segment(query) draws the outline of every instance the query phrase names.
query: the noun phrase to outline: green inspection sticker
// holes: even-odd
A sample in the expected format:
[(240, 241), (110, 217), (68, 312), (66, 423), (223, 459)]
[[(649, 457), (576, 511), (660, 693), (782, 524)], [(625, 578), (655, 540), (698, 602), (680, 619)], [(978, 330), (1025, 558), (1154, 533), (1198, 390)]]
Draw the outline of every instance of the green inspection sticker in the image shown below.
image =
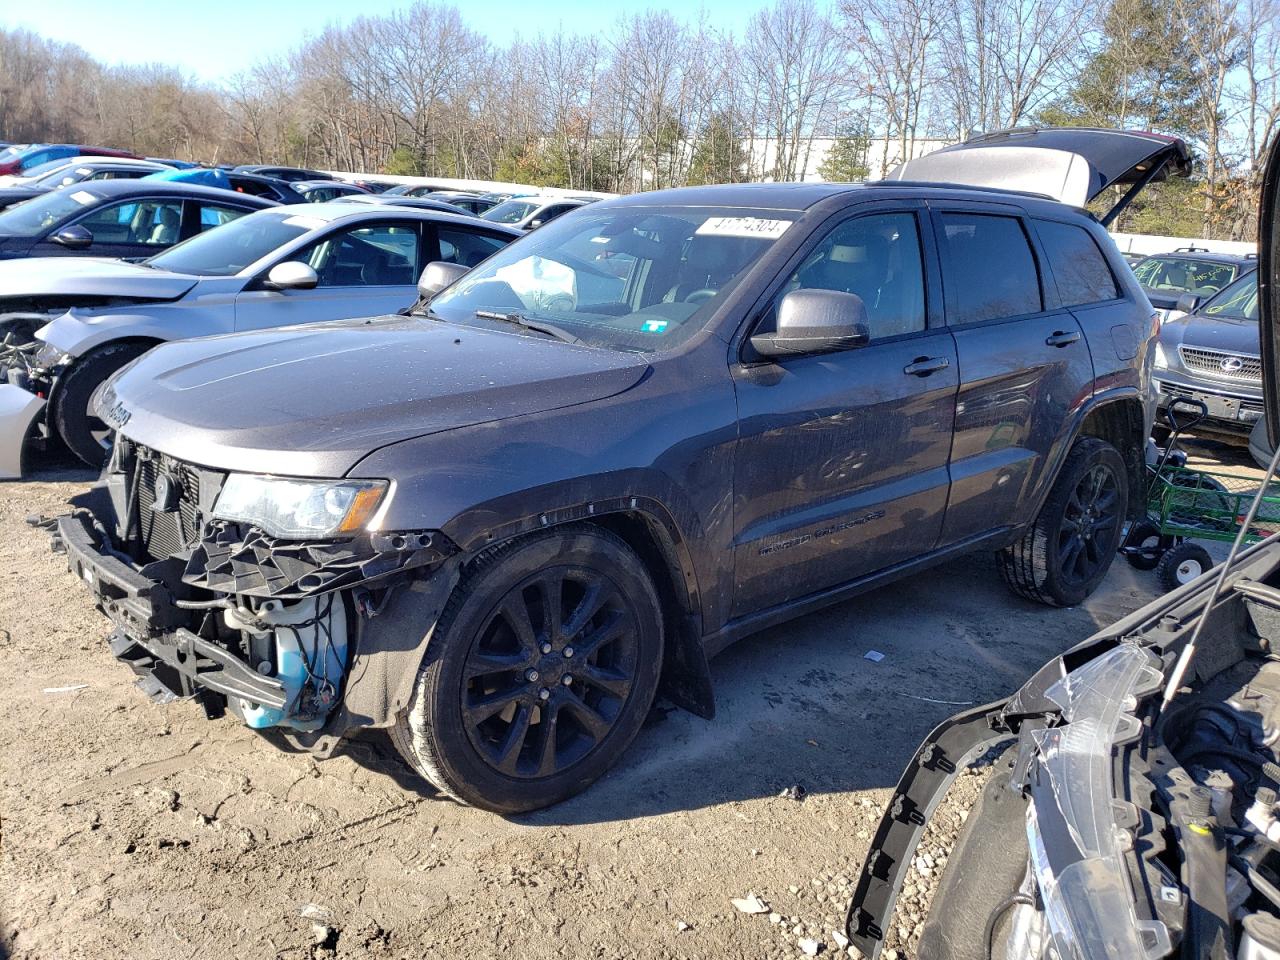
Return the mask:
[(651, 319), (643, 321), (642, 332), (651, 333), (664, 333), (668, 325), (668, 320)]

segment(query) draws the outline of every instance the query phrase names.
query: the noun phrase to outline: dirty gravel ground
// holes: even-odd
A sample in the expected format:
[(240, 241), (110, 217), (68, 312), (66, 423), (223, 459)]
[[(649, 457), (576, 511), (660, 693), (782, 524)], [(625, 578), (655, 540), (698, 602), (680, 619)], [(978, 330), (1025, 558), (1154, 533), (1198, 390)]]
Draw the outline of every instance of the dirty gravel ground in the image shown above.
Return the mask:
[[(813, 939), (827, 956), (840, 952), (835, 929), (889, 790), (919, 741), (934, 724), (967, 704), (1006, 696), (1042, 662), (1155, 596), (1154, 577), (1117, 562), (1103, 588), (1081, 608), (1053, 611), (1012, 598), (985, 556), (956, 562), (743, 642), (713, 662), (719, 714), (709, 723), (659, 704), (629, 755), (586, 795), (539, 814), (504, 819), (427, 795), (381, 738), (358, 741), (329, 762), (283, 751), (230, 719), (209, 723), (189, 704), (152, 705), (102, 643), (107, 625), (39, 532), (23, 524), (30, 512), (52, 513), (87, 480), (85, 473), (47, 471), (32, 481), (0, 485), (0, 768), (3, 859), (0, 872), (0, 955), (28, 958), (401, 958), (518, 956), (524, 958), (803, 957), (800, 939)], [(753, 892), (770, 907), (767, 913), (746, 916), (729, 903)], [(963, 784), (950, 835), (983, 779), (971, 775)], [(802, 802), (778, 795), (795, 783), (808, 793)], [(872, 648), (885, 654), (878, 664), (863, 658)]]

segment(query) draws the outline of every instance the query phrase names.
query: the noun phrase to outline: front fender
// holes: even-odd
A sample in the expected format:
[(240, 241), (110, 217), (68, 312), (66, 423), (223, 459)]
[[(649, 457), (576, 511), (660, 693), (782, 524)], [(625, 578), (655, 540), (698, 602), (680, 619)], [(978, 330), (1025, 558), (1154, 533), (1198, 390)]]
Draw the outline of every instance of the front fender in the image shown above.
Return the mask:
[(218, 307), (159, 303), (144, 308), (134, 307), (126, 311), (102, 313), (72, 309), (54, 319), (36, 333), (37, 338), (71, 356), (80, 357), (108, 343), (128, 339), (150, 340), (161, 342), (234, 332), (234, 308), (230, 303)]
[(31, 393), (11, 384), (0, 384), (0, 480), (21, 478), (23, 462), (23, 449), (33, 424), (45, 405), (45, 401)]

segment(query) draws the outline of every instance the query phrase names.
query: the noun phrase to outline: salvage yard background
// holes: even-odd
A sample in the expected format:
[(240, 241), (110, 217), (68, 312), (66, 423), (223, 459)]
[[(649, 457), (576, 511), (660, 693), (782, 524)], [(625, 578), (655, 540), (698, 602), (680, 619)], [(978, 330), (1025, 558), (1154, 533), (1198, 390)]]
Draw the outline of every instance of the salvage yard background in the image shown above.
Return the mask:
[[(231, 718), (210, 724), (192, 703), (152, 704), (105, 647), (106, 622), (26, 516), (56, 513), (90, 478), (84, 473), (48, 472), (29, 482), (0, 485), (0, 771), (4, 808), (0, 952), (23, 958), (406, 958), (511, 956), (525, 958), (765, 958), (802, 956), (800, 940), (813, 939), (833, 956), (844, 903), (889, 790), (927, 730), (964, 705), (1006, 696), (1043, 662), (1156, 595), (1154, 576), (1117, 561), (1103, 586), (1083, 607), (1056, 611), (1012, 599), (986, 557), (968, 558), (744, 641), (713, 662), (719, 714), (709, 723), (659, 703), (634, 747), (611, 773), (584, 795), (537, 814), (506, 819), (417, 792), (423, 786), (377, 737), (355, 742), (329, 762), (278, 750)], [(766, 914), (741, 914), (729, 901), (753, 893), (768, 906)], [(1239, 450), (1203, 444), (1196, 453), (1246, 465)], [(795, 785), (807, 792), (802, 801), (779, 795)]]

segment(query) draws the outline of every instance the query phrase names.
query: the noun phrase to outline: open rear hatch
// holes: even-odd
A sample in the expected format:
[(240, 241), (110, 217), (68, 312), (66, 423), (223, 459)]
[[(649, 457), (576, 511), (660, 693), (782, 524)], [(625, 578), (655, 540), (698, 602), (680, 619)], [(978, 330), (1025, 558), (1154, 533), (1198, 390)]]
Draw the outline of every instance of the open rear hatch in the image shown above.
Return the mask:
[(1260, 338), (1263, 371), (1265, 418), (1272, 451), (1280, 442), (1280, 341), (1280, 318), (1277, 314), (1280, 304), (1276, 299), (1280, 287), (1280, 136), (1275, 136), (1271, 144), (1263, 176), (1259, 213), (1259, 267), (1258, 271)]
[(1192, 161), (1186, 144), (1178, 138), (1145, 132), (1086, 128), (1020, 128), (986, 134), (903, 163), (890, 172), (888, 179), (1019, 191), (1043, 195), (1081, 208), (1114, 184), (1130, 187), (1100, 220), (1108, 226), (1148, 183), (1172, 176), (1189, 176)]

